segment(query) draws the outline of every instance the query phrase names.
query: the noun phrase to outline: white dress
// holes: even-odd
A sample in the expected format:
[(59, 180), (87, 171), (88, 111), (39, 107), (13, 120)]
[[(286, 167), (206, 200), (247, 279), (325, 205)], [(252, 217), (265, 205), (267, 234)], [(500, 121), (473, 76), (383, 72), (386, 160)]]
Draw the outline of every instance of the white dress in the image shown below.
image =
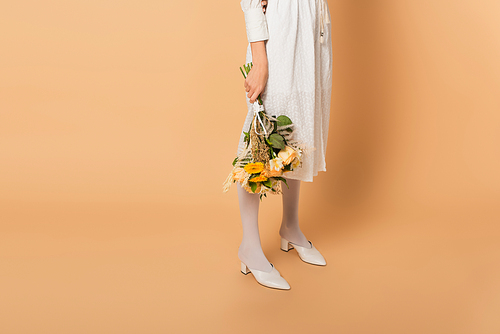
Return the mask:
[[(295, 125), (294, 135), (297, 140), (315, 148), (309, 155), (303, 155), (302, 167), (285, 174), (287, 178), (311, 182), (319, 171), (326, 171), (326, 163), (325, 159), (328, 135), (332, 81), (332, 65), (333, 59), (330, 29), (330, 16), (327, 0), (268, 0), (265, 14), (263, 14), (260, 0), (241, 0), (241, 7), (245, 15), (247, 37), (249, 42), (246, 55), (246, 64), (252, 61), (250, 42), (265, 40), (268, 61), (269, 77), (265, 88), (261, 95), (266, 112), (271, 116), (287, 115)], [(243, 131), (247, 131), (253, 118), (253, 106), (246, 96), (248, 111), (238, 145), (237, 155), (245, 146)]]

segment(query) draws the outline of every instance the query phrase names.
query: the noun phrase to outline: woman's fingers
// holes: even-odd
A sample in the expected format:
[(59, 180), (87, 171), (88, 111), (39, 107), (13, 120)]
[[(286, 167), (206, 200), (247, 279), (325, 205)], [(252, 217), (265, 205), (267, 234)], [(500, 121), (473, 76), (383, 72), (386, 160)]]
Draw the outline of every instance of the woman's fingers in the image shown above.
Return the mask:
[(251, 103), (254, 103), (251, 100), (252, 96), (254, 93), (255, 89), (250, 87), (249, 85), (246, 90), (247, 94), (246, 94), (248, 98), (249, 98)]
[(265, 0), (261, 1), (261, 5), (264, 13), (265, 13), (266, 9), (267, 2), (268, 1)]
[(260, 93), (257, 89), (256, 91), (254, 91), (252, 95), (250, 97), (250, 103), (254, 103), (258, 97)]
[(247, 95), (250, 100), (250, 103), (254, 103), (255, 101), (258, 97), (261, 94), (262, 90), (258, 88), (252, 88), (254, 89), (250, 89)]
[(254, 100), (253, 95), (249, 95), (249, 102), (253, 104), (255, 102), (255, 98)]
[[(254, 89), (248, 89), (247, 92), (247, 97), (251, 100), (252, 97), (254, 93)], [(252, 101), (249, 102), (253, 103)]]

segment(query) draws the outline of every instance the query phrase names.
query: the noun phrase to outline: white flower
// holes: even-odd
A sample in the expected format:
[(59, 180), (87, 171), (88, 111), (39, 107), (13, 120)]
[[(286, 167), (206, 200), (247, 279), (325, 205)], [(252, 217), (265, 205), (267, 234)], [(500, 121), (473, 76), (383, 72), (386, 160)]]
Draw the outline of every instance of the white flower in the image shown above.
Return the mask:
[(273, 171), (280, 171), (283, 167), (283, 159), (279, 157), (270, 160), (270, 170)]
[(299, 156), (299, 152), (293, 148), (287, 145), (287, 146), (278, 153), (278, 156), (283, 159), (283, 164), (286, 165), (290, 164), (294, 159), (295, 158)]

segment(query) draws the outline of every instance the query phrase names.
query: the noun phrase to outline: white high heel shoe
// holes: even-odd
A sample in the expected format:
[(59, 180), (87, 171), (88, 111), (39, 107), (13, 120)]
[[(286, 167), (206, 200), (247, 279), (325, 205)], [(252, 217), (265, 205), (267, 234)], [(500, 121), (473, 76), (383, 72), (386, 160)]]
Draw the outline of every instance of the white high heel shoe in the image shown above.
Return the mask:
[(281, 276), (279, 272), (271, 262), (271, 265), (273, 268), (271, 272), (266, 272), (249, 268), (241, 261), (241, 272), (246, 275), (251, 272), (258, 283), (267, 287), (286, 290), (290, 290), (290, 286), (286, 280)]
[(307, 241), (311, 244), (311, 248), (307, 248), (294, 244), (281, 236), (281, 249), (286, 252), (293, 248), (295, 248), (299, 256), (304, 262), (312, 264), (324, 266), (326, 265), (326, 261), (319, 251), (314, 246), (311, 241)]

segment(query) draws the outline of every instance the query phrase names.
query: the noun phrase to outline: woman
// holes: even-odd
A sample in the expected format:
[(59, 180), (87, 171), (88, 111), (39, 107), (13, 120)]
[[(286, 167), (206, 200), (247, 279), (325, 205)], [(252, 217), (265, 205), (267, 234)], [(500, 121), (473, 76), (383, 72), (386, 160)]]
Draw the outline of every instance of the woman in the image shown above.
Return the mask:
[[(253, 105), (260, 93), (267, 113), (274, 116), (287, 115), (295, 124), (295, 135), (297, 140), (315, 148), (311, 153), (303, 156), (302, 167), (286, 173), (288, 187), (283, 185), (283, 217), (279, 233), (281, 237), (281, 249), (285, 251), (295, 247), (302, 261), (317, 265), (326, 265), (325, 259), (301, 231), (299, 226), (298, 209), (300, 181), (312, 182), (319, 171), (326, 171), (325, 157), (328, 133), (333, 55), (330, 34), (330, 14), (326, 0), (272, 0), (268, 1), (254, 0), (241, 0), (240, 4), (244, 13), (248, 43), (246, 62), (253, 62), (253, 66), (244, 83), (247, 97), (248, 113), (242, 130), (247, 131), (253, 117)], [(258, 225), (259, 195), (248, 192), (238, 184), (238, 194), (241, 218), (243, 227), (243, 237), (238, 253), (241, 264), (241, 271), (245, 274), (251, 272), (260, 284), (269, 287), (288, 290), (290, 286), (264, 254), (261, 246)], [(239, 143), (237, 155), (245, 147), (243, 131)]]

